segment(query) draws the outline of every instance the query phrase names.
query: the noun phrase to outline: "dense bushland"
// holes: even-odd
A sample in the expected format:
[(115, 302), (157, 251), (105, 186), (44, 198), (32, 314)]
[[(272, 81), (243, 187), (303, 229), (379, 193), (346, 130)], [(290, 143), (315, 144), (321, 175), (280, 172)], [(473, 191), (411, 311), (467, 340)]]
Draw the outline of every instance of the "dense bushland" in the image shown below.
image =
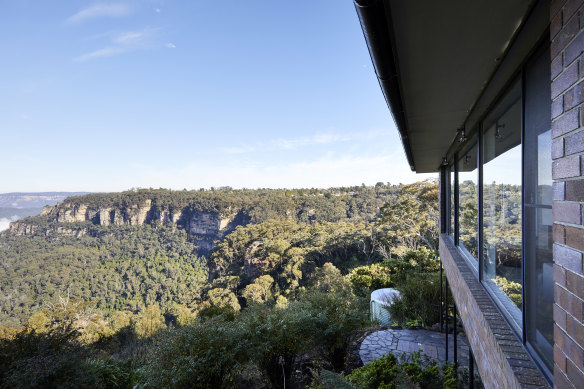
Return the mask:
[[(2, 299), (0, 354), (0, 387), (206, 387), (305, 387), (317, 376), (352, 371), (349, 352), (353, 338), (369, 327), (368, 292), (381, 287), (396, 287), (403, 295), (391, 313), (398, 323), (429, 325), (438, 321), (436, 303), (438, 264), (436, 249), (437, 184), (417, 183), (413, 185), (364, 187), (323, 191), (277, 191), (276, 201), (269, 191), (205, 191), (193, 204), (190, 191), (171, 197), (167, 191), (140, 191), (114, 195), (89, 195), (82, 200), (109, 203), (135, 201), (131, 196), (155, 195), (160, 204), (190, 204), (194, 207), (228, 207), (248, 196), (266, 199), (254, 223), (238, 227), (216, 244), (207, 258), (196, 255), (196, 248), (183, 228), (157, 224), (138, 226), (96, 226), (87, 222), (85, 235), (60, 234), (21, 236), (6, 234), (0, 238), (0, 275)], [(289, 198), (297, 204), (300, 198), (311, 210), (305, 218), (267, 217)], [(355, 198), (350, 193), (391, 193), (384, 205)], [(345, 215), (337, 220), (329, 215), (342, 201)], [(359, 214), (377, 213), (370, 218), (348, 217), (347, 208)], [(328, 203), (325, 215), (316, 210), (321, 200)]]

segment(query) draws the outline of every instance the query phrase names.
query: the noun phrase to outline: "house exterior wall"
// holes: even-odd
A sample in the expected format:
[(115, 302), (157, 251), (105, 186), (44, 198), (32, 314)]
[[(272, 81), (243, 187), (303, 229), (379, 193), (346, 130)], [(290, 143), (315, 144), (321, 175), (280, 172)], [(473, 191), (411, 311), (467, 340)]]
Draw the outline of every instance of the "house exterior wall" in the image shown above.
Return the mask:
[(584, 278), (583, 267), (584, 245), (584, 69), (584, 59), (582, 55), (584, 47), (584, 0), (556, 0), (551, 2), (550, 13), (552, 117), (552, 172), (553, 182), (554, 287), (554, 386), (558, 388), (584, 388)]
[(548, 384), (529, 355), (487, 293), (448, 235), (440, 234), (440, 254), (451, 291), (476, 361), (476, 367), (486, 388), (549, 388)]

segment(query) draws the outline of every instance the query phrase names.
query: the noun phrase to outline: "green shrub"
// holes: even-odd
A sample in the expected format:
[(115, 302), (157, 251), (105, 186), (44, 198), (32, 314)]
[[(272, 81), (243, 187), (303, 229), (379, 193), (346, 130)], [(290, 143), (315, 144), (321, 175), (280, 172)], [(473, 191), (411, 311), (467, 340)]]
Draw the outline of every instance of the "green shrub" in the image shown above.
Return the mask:
[(407, 263), (410, 267), (418, 272), (422, 272), (426, 273), (439, 271), (440, 265), (440, 261), (435, 251), (433, 251), (424, 247), (422, 247), (417, 250), (409, 250), (399, 259), (403, 262)]
[(359, 388), (368, 389), (379, 389), (377, 388), (389, 389), (398, 388), (397, 381), (403, 383), (403, 376), (400, 377), (401, 373), (399, 368), (397, 358), (392, 354), (390, 353), (385, 356), (375, 360), (373, 362), (355, 370), (347, 376), (347, 380), (355, 385)]
[(320, 370), (322, 371), (316, 372), (313, 371), (313, 378), (311, 383), (308, 389), (357, 389), (357, 387), (346, 380), (342, 373), (337, 373), (324, 369)]
[(314, 344), (323, 348), (329, 361), (335, 369), (341, 370), (344, 366), (350, 335), (356, 330), (369, 324), (368, 306), (370, 300), (344, 294), (343, 291), (347, 289), (350, 294), (350, 288), (338, 288), (336, 292), (325, 293), (320, 291), (313, 291), (308, 293), (297, 303), (295, 308), (306, 312), (310, 315), (314, 336)]
[(402, 325), (409, 324), (426, 326), (434, 324), (438, 322), (440, 318), (440, 275), (437, 273), (410, 274), (408, 278), (396, 288), (400, 291), (400, 297), (393, 300), (393, 304), (388, 307), (389, 312), (393, 321)]
[(119, 361), (112, 358), (108, 358), (106, 359), (88, 359), (85, 363), (85, 367), (96, 380), (96, 387), (119, 388), (131, 388), (135, 386), (137, 382), (134, 366), (131, 360), (125, 361)]
[(347, 380), (358, 388), (365, 389), (384, 389), (413, 388), (436, 389), (442, 388), (455, 389), (462, 388), (462, 382), (459, 381), (457, 372), (453, 365), (447, 364), (440, 366), (434, 361), (424, 356), (418, 351), (411, 354), (406, 361), (399, 363), (396, 357), (390, 353), (381, 358), (377, 359), (371, 363), (355, 370), (347, 376)]
[(410, 354), (408, 360), (401, 363), (400, 368), (417, 387), (432, 389), (445, 388), (454, 389), (462, 387), (462, 381), (461, 383), (454, 365), (446, 363), (439, 366), (436, 361), (430, 359), (419, 351)]
[(21, 388), (25, 387), (58, 388), (87, 387), (92, 386), (99, 380), (83, 362), (88, 356), (87, 350), (78, 343), (62, 339), (53, 334), (40, 334), (22, 331), (13, 340), (0, 340), (0, 388)]
[(522, 285), (519, 283), (513, 281), (509, 281), (506, 277), (497, 276), (494, 281), (497, 286), (510, 298), (513, 303), (521, 309), (522, 303)]
[(361, 266), (354, 269), (349, 273), (348, 278), (351, 283), (354, 293), (360, 295), (368, 295), (371, 291), (382, 288), (393, 287), (392, 276), (395, 272), (395, 270), (382, 264), (374, 264), (367, 266)]
[(290, 379), (294, 360), (296, 356), (307, 351), (313, 347), (315, 336), (318, 336), (319, 328), (318, 318), (313, 316), (311, 311), (302, 308), (296, 303), (292, 303), (285, 309), (272, 309), (262, 304), (256, 304), (249, 307), (242, 312), (238, 318), (242, 331), (242, 335), (248, 340), (248, 356), (265, 374), (274, 388), (280, 388), (285, 380), (287, 388), (291, 384)]
[(240, 362), (246, 359), (247, 342), (245, 334), (241, 333), (240, 326), (235, 322), (227, 320), (222, 316), (218, 316), (187, 326), (160, 332), (151, 347), (144, 366), (140, 370), (141, 380), (145, 387), (202, 388), (219, 388), (230, 387), (230, 381), (234, 371)]

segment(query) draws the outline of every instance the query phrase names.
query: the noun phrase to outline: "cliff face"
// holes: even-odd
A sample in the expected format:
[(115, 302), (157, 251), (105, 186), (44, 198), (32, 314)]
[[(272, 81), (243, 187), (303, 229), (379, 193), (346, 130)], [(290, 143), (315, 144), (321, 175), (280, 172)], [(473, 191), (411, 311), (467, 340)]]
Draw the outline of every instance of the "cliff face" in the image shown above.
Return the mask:
[(123, 225), (138, 226), (146, 224), (158, 224), (172, 225), (184, 228), (198, 246), (204, 250), (212, 250), (214, 241), (221, 238), (238, 226), (248, 224), (250, 218), (239, 210), (228, 208), (225, 214), (217, 212), (193, 211), (186, 207), (182, 209), (162, 209), (148, 199), (140, 203), (122, 207), (97, 207), (84, 204), (59, 203), (54, 206), (45, 206), (40, 214), (51, 222), (49, 227), (41, 228), (34, 218), (27, 219), (11, 223), (9, 231), (14, 234), (21, 235), (30, 235), (40, 233), (46, 235), (53, 234), (84, 235), (87, 231), (83, 227), (77, 228), (69, 223), (89, 222), (96, 225), (106, 226), (113, 225)]

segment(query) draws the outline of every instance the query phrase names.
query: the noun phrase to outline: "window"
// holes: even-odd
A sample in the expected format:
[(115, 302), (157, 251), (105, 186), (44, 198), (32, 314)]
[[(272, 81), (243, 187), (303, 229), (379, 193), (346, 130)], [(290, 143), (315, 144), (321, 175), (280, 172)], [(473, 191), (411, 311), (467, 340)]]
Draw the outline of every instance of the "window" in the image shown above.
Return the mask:
[(478, 273), (479, 278), (504, 313), (547, 376), (553, 377), (553, 268), (551, 145), (550, 61), (548, 48), (539, 50), (520, 70), (520, 74), (484, 118), (475, 138), (470, 140), (457, 154), (449, 170), (449, 230), (458, 246)]
[(521, 326), (522, 292), (523, 277), (522, 266), (522, 193), (521, 186), (522, 176), (521, 147), (522, 119), (521, 85), (518, 81), (505, 96), (484, 122), (482, 139), (483, 151), (482, 171), (483, 177), (482, 191), (483, 205), (482, 236), (483, 240), (482, 277), (493, 290), (494, 295), (508, 312), (517, 326)]
[(457, 165), (458, 171), (458, 215), (459, 245), (463, 247), (474, 259), (478, 259), (478, 191), (477, 144), (475, 143), (460, 158)]
[(449, 196), (450, 200), (448, 210), (450, 214), (449, 219), (450, 226), (449, 227), (449, 234), (454, 237), (455, 225), (455, 207), (454, 209), (455, 201), (455, 172), (454, 165), (449, 165)]
[(553, 372), (553, 289), (553, 267), (552, 210), (551, 139), (550, 120), (551, 114), (550, 83), (542, 80), (549, 80), (549, 50), (545, 51), (527, 65), (525, 72), (525, 116), (524, 199), (525, 222), (524, 226), (526, 306), (525, 325), (527, 342), (541, 358), (548, 369)]

